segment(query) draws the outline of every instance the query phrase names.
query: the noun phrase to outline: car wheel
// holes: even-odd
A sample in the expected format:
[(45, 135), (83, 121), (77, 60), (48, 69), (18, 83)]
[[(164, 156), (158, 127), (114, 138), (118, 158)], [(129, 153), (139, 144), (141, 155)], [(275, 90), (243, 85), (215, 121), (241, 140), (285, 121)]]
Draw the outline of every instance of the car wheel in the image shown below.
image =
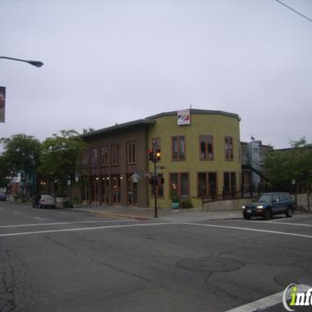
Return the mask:
[(264, 219), (268, 219), (272, 218), (272, 214), (270, 209), (268, 208), (266, 209), (265, 209), (263, 213), (263, 217)]
[(294, 211), (292, 207), (288, 207), (286, 212), (286, 216), (288, 217), (292, 217), (294, 213)]
[(251, 219), (251, 215), (245, 214), (243, 214), (244, 219), (246, 220), (250, 220)]

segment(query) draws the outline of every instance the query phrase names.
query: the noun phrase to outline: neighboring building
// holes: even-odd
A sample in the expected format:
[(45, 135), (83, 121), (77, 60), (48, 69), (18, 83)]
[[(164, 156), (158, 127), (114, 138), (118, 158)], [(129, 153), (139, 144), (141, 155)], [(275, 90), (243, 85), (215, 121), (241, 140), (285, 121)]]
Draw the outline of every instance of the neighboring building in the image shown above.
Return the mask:
[(173, 193), (183, 199), (191, 201), (193, 206), (201, 206), (202, 198), (225, 197), (235, 197), (241, 185), (240, 132), (239, 128), (240, 117), (235, 114), (219, 111), (190, 109), (186, 111), (161, 113), (144, 119), (118, 125), (81, 135), (88, 147), (83, 154), (82, 164), (81, 185), (81, 199), (86, 202), (94, 202), (102, 204), (132, 205), (142, 207), (153, 207), (154, 203), (153, 193), (149, 181), (154, 169), (153, 162), (148, 161), (148, 150), (154, 147), (161, 150), (161, 158), (157, 165), (158, 185), (157, 189), (158, 207), (171, 208), (171, 197)]
[(241, 152), (242, 174), (242, 188), (243, 194), (252, 194), (261, 190), (265, 190), (268, 181), (264, 167), (264, 161), (267, 153), (273, 150), (273, 147), (268, 145), (262, 145), (262, 141), (252, 139), (250, 143), (241, 142)]
[(81, 189), (81, 198), (83, 202), (94, 202), (99, 204), (116, 205), (132, 205), (142, 207), (148, 206), (148, 176), (146, 176), (148, 162), (147, 158), (148, 140), (148, 126), (156, 122), (148, 119), (143, 119), (95, 131), (82, 135), (82, 139), (87, 143), (87, 149), (84, 150), (82, 158)]

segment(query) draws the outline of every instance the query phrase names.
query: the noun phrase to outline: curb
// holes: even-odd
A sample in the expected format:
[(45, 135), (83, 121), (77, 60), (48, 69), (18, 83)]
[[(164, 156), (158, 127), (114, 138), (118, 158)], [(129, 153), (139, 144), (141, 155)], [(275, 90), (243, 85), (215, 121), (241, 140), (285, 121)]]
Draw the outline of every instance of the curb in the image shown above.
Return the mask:
[(152, 218), (137, 216), (136, 216), (121, 214), (107, 212), (93, 211), (83, 211), (97, 216), (106, 217), (111, 217), (125, 219), (133, 219), (141, 221), (152, 220), (153, 220)]

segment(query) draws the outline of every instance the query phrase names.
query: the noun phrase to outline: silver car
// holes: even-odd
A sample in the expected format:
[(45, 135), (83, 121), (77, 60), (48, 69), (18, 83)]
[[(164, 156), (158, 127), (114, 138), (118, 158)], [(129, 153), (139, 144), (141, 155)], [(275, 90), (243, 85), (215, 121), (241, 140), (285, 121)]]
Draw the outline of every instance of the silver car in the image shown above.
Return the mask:
[(47, 207), (55, 208), (56, 204), (56, 202), (53, 196), (49, 195), (38, 195), (35, 200), (33, 207), (40, 208), (49, 208)]

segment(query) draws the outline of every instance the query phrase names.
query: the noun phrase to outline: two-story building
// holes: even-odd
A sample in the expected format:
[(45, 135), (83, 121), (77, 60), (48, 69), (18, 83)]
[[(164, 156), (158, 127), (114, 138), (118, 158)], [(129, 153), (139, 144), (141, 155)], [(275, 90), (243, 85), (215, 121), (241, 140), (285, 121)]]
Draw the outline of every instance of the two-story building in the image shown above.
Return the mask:
[(220, 111), (189, 109), (182, 111), (165, 112), (143, 119), (113, 126), (81, 135), (87, 146), (83, 153), (81, 178), (81, 199), (86, 202), (96, 202), (100, 204), (132, 205), (142, 207), (154, 206), (153, 192), (149, 181), (154, 171), (154, 164), (148, 158), (148, 150), (153, 148), (161, 150), (161, 155), (156, 167), (158, 179), (157, 187), (158, 207), (171, 208), (171, 199), (173, 194), (189, 201), (194, 206), (200, 206), (203, 197), (227, 196), (234, 197), (241, 185), (240, 135), (240, 117), (236, 114)]

